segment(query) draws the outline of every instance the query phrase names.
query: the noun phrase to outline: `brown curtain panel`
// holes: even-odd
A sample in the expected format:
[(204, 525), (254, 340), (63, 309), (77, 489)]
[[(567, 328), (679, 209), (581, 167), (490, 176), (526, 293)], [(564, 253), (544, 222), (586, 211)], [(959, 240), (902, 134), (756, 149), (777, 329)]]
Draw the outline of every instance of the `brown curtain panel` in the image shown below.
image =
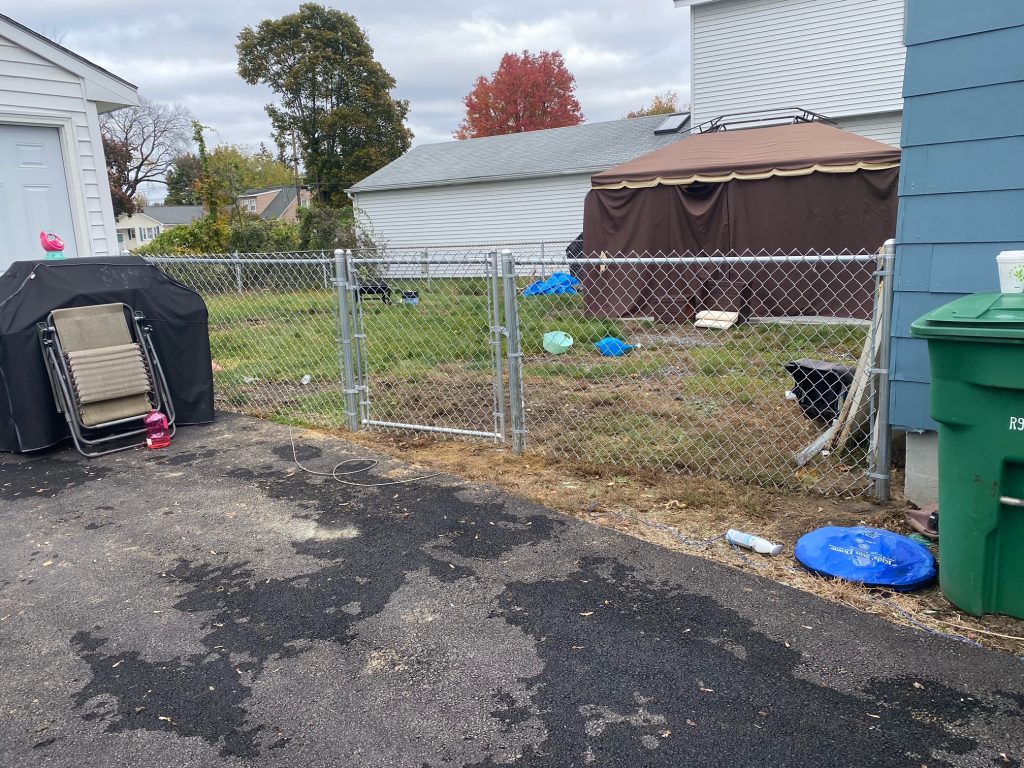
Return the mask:
[[(806, 251), (876, 250), (896, 232), (898, 167), (884, 170), (829, 173), (685, 186), (661, 185), (648, 188), (592, 189), (585, 200), (583, 250), (589, 255), (693, 254), (738, 251)], [(760, 316), (808, 315), (849, 316), (863, 314), (872, 285), (872, 265), (832, 265), (764, 264), (733, 268), (729, 274), (697, 267), (611, 265), (584, 270), (588, 309), (597, 316), (651, 315), (663, 319), (685, 319), (701, 309), (720, 309), (739, 302), (742, 314)]]

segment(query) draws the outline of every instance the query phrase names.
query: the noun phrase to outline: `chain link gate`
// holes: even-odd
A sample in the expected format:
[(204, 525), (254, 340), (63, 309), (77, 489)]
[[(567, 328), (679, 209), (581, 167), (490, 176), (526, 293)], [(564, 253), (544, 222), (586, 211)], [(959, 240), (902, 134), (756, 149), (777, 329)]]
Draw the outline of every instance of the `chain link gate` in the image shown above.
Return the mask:
[(340, 362), (344, 375), (347, 423), (352, 431), (364, 427), (406, 430), (484, 438), (504, 443), (511, 430), (513, 451), (522, 452), (525, 438), (522, 402), (521, 367), (516, 320), (516, 298), (511, 251), (503, 258), (495, 251), (484, 253), (430, 254), (358, 255), (337, 251)]

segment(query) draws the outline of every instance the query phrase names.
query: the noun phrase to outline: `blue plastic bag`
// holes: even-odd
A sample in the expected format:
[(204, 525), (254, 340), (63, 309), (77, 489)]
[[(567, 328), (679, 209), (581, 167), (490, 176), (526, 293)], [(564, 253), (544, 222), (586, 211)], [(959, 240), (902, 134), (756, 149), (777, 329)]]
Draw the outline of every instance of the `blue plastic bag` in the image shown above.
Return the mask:
[(580, 280), (567, 273), (554, 273), (546, 280), (536, 282), (532, 284), (523, 291), (523, 296), (550, 295), (576, 294), (575, 286), (580, 285)]
[(595, 346), (600, 353), (605, 356), (616, 357), (621, 356), (635, 348), (633, 345), (630, 345), (619, 339), (611, 337), (606, 337), (595, 343)]
[(926, 586), (935, 580), (937, 571), (934, 557), (927, 547), (903, 535), (870, 527), (830, 527), (818, 528), (800, 538), (795, 549), (795, 557), (803, 565), (813, 572), (875, 587), (882, 587), (900, 591), (908, 591)]

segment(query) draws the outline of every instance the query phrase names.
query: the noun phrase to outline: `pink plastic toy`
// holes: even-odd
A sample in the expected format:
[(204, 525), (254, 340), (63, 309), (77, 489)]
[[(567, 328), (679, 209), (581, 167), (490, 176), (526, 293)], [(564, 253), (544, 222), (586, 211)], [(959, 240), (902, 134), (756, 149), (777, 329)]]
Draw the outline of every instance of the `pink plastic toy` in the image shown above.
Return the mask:
[(49, 253), (58, 252), (62, 252), (65, 246), (64, 242), (58, 235), (41, 231), (40, 234), (40, 239), (43, 250)]

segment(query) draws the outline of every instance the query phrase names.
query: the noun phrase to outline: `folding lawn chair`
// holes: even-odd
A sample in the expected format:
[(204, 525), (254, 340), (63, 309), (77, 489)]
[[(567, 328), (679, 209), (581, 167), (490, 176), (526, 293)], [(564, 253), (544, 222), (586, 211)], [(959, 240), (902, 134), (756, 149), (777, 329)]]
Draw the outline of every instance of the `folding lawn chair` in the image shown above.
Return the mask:
[(115, 303), (54, 310), (39, 327), (40, 341), (58, 412), (64, 414), (77, 450), (85, 456), (94, 457), (132, 448), (145, 443), (145, 438), (122, 442), (145, 435), (143, 420), (154, 408), (166, 414), (173, 434), (174, 410), (168, 387), (151, 339), (152, 328), (145, 324), (145, 318), (125, 304)]

